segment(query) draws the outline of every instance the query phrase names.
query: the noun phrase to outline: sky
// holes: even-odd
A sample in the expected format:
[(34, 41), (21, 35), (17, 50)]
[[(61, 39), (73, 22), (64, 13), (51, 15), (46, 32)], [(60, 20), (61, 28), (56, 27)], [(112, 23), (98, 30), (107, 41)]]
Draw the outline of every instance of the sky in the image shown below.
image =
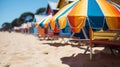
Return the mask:
[(19, 18), (20, 15), (25, 12), (30, 12), (35, 13), (37, 10), (38, 9), (42, 7), (47, 7), (48, 1), (58, 1), (56, 0), (0, 0), (0, 27), (1, 29), (1, 25), (5, 22), (10, 22), (11, 23), (15, 18)]

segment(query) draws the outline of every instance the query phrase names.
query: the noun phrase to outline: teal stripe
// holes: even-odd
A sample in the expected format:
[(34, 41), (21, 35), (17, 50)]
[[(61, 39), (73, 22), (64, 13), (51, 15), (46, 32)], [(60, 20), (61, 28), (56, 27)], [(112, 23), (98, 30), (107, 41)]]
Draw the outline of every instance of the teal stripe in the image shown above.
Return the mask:
[(41, 21), (39, 25), (41, 28), (44, 28), (44, 23), (46, 19), (45, 19)]
[(103, 27), (103, 23), (105, 19), (103, 18), (105, 18), (103, 13), (101, 9), (96, 1), (97, 0), (88, 0), (88, 9), (87, 13), (89, 21), (88, 19), (88, 21), (90, 24), (92, 28), (98, 28), (96, 29), (101, 28)]

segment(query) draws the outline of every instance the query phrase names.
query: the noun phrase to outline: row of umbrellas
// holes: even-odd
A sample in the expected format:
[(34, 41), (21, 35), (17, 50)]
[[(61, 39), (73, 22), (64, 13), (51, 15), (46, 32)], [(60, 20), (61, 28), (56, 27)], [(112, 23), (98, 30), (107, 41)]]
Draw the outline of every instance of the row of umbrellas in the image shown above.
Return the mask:
[[(54, 30), (57, 28), (60, 29), (64, 29), (67, 25), (68, 23), (70, 27), (72, 31), (72, 32), (77, 33), (79, 33), (83, 27), (88, 26), (93, 29), (102, 29), (106, 28), (110, 29), (117, 30), (119, 29), (120, 31), (120, 9), (119, 9), (114, 5), (110, 3), (106, 0), (77, 0), (67, 5), (57, 12), (55, 15), (46, 19), (41, 20), (39, 24), (39, 26), (43, 27), (47, 27), (49, 25), (53, 31)], [(91, 59), (92, 54), (91, 52), (90, 57)], [(92, 49), (92, 45), (90, 44), (91, 49)], [(50, 18), (49, 19), (49, 20), (47, 19)], [(47, 26), (46, 24), (47, 22)]]
[(52, 17), (52, 15), (48, 15), (50, 16), (45, 17), (41, 20), (35, 23), (36, 27), (41, 26), (39, 27), (46, 28), (47, 28), (49, 24)]
[(66, 27), (67, 23), (69, 23), (69, 25), (72, 30), (72, 32), (78, 33), (79, 32), (80, 32), (83, 27), (88, 25), (92, 28), (95, 29), (99, 29), (106, 28), (107, 25), (109, 29), (120, 29), (120, 10), (115, 7), (115, 5), (113, 5), (107, 1), (105, 0), (78, 0), (74, 2), (69, 4), (64, 7), (53, 16), (50, 15), (45, 18), (39, 22), (37, 22), (37, 26), (38, 25), (44, 28), (45, 28), (50, 24), (51, 29), (54, 30), (56, 27), (56, 25), (58, 29), (62, 29)]

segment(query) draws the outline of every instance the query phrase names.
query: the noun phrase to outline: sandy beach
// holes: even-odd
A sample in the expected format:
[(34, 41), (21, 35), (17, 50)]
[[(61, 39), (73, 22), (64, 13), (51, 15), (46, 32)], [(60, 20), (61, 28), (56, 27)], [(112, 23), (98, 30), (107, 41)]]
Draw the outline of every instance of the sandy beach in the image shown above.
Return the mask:
[[(83, 54), (85, 50), (84, 46), (72, 46), (68, 44), (62, 45), (64, 44), (54, 43), (54, 45), (51, 41), (39, 40), (38, 37), (36, 37), (31, 34), (26, 34), (11, 32), (13, 33), (4, 32), (0, 32), (0, 67), (120, 67), (120, 55), (113, 55), (108, 52), (104, 52), (104, 47), (97, 47), (93, 48), (94, 52), (93, 59), (94, 60), (90, 61), (89, 56), (89, 52), (86, 53), (88, 54)], [(57, 40), (56, 41), (57, 43)]]

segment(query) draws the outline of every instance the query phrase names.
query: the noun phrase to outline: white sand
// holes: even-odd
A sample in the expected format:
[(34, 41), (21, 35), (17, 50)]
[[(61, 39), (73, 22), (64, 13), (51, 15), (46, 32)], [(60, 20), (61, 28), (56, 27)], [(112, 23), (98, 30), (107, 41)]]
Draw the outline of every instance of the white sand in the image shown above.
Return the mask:
[[(76, 54), (80, 52), (80, 49), (78, 48), (74, 48), (70, 46), (60, 47), (56, 47), (44, 44), (41, 44), (45, 41), (39, 41), (38, 38), (32, 35), (23, 34), (19, 33), (16, 33), (0, 32), (0, 66), (2, 67), (10, 65), (8, 66), (13, 67), (70, 67), (66, 65), (61, 63), (60, 58), (66, 56), (70, 56), (74, 53), (76, 53)], [(46, 54), (47, 53), (49, 54)]]
[[(80, 67), (80, 64), (79, 66), (71, 66), (72, 64), (75, 65), (80, 63), (77, 63), (78, 62), (82, 62), (77, 59), (74, 61), (71, 59), (72, 60), (68, 59), (70, 60), (66, 59), (70, 57), (74, 54), (75, 54), (73, 58), (76, 56), (76, 58), (77, 58), (78, 54), (82, 53), (85, 51), (82, 49), (77, 48), (79, 47), (73, 47), (69, 45), (56, 47), (55, 46), (51, 46), (48, 44), (46, 44), (51, 42), (47, 41), (42, 41), (38, 40), (38, 38), (30, 34), (25, 34), (17, 33), (11, 32), (13, 33), (4, 32), (0, 32), (0, 67)], [(89, 61), (89, 54), (87, 57), (87, 61)], [(85, 58), (82, 55), (81, 59)], [(70, 61), (68, 62), (64, 62), (64, 60), (66, 61)], [(83, 65), (86, 66), (83, 64), (81, 64), (83, 67)], [(55, 45), (57, 45), (56, 43)], [(63, 61), (62, 59), (63, 57)], [(76, 63), (75, 62), (76, 61)]]

